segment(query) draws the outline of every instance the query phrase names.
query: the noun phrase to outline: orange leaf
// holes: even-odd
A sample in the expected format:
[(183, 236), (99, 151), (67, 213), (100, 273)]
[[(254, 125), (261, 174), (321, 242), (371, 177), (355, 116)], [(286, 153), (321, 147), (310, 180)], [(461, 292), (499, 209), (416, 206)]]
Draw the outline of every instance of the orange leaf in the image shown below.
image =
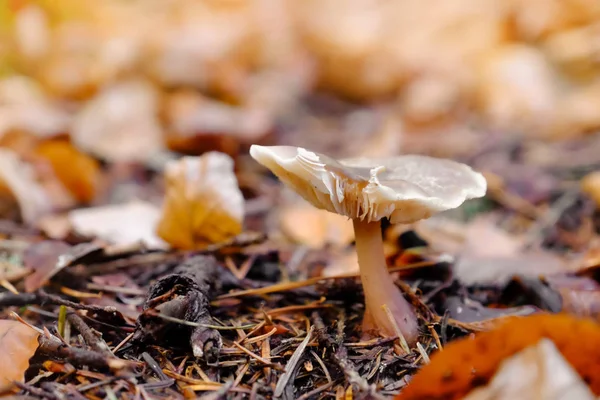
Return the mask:
[(14, 381), (22, 382), (24, 379), (24, 374), (29, 365), (29, 360), (33, 355), (38, 347), (38, 343), (37, 339), (39, 335), (35, 330), (19, 322), (10, 320), (0, 320), (0, 394), (9, 391), (13, 386)]
[(88, 203), (92, 201), (97, 193), (100, 180), (100, 169), (99, 164), (96, 160), (80, 151), (67, 141), (63, 140), (52, 140), (41, 143), (36, 150), (37, 155), (49, 162), (55, 174), (60, 181), (77, 200), (83, 203)]
[(538, 342), (543, 338), (551, 339), (564, 357), (589, 385), (594, 394), (600, 394), (600, 377), (598, 373), (600, 354), (600, 326), (589, 319), (581, 319), (565, 314), (541, 314), (532, 316), (507, 318), (505, 323), (488, 332), (479, 333), (473, 338), (465, 338), (454, 341), (432, 355), (430, 363), (422, 367), (417, 374), (413, 376), (410, 383), (395, 399), (400, 400), (416, 400), (420, 399), (443, 400), (461, 399), (476, 386), (484, 384), (490, 380), (505, 359)]

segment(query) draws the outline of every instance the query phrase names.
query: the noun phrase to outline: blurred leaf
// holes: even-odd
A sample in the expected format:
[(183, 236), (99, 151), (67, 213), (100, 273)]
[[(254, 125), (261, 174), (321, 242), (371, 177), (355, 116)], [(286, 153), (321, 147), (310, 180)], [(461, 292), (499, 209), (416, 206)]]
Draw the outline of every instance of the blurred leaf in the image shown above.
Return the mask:
[(600, 171), (595, 171), (585, 176), (581, 181), (581, 190), (585, 193), (592, 199), (594, 200), (597, 209), (600, 209)]
[(112, 244), (129, 245), (140, 242), (151, 248), (164, 248), (165, 244), (154, 232), (160, 217), (160, 210), (151, 203), (140, 201), (134, 201), (128, 203), (78, 209), (69, 212), (68, 218), (75, 232), (84, 236), (98, 237)]
[(49, 162), (55, 174), (62, 183), (79, 202), (88, 203), (94, 199), (98, 191), (101, 175), (99, 164), (96, 160), (85, 154), (79, 151), (67, 141), (61, 140), (43, 141), (36, 149), (36, 154)]
[(21, 161), (17, 155), (10, 150), (0, 149), (0, 213), (5, 215), (15, 211), (15, 206), (19, 211), (23, 221), (30, 224), (34, 222), (41, 216), (49, 212), (52, 208), (47, 195), (36, 180), (33, 169), (27, 164)]
[(155, 87), (146, 81), (134, 80), (111, 85), (98, 93), (94, 98), (87, 102), (75, 118), (72, 128), (71, 137), (75, 145), (84, 151), (109, 161), (137, 162), (145, 162), (151, 157), (156, 155), (163, 147), (162, 136), (162, 130), (157, 117), (158, 95)]
[(25, 288), (26, 292), (33, 292), (42, 287), (57, 273), (67, 265), (63, 262), (58, 262), (62, 257), (69, 252), (72, 246), (60, 241), (44, 241), (35, 243), (28, 247), (24, 253), (23, 260), (25, 267), (30, 268), (34, 272), (25, 278)]
[(531, 346), (504, 360), (492, 379), (486, 386), (474, 390), (463, 400), (527, 400), (531, 399), (546, 400), (567, 400), (571, 399), (590, 400), (596, 399), (586, 384), (579, 375), (565, 359), (550, 339), (542, 339), (535, 345)]
[(18, 321), (6, 320), (0, 320), (0, 393), (4, 393), (12, 389), (14, 381), (24, 382), (24, 374), (29, 365), (29, 360), (34, 354), (38, 347), (38, 343), (37, 339), (39, 335), (35, 330)]
[(534, 276), (565, 272), (571, 269), (570, 265), (560, 257), (542, 249), (524, 250), (524, 241), (522, 237), (507, 232), (499, 228), (494, 218), (487, 216), (474, 219), (466, 228), (463, 247), (458, 256), (455, 266), (455, 273), (458, 279), (467, 284), (484, 283), (495, 283), (502, 284), (515, 275)]

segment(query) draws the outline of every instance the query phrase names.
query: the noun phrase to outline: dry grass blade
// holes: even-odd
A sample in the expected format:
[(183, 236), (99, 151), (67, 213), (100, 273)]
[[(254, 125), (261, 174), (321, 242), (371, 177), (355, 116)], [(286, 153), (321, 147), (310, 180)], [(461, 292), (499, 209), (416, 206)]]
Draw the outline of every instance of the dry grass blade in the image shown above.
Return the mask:
[[(308, 286), (310, 286), (326, 282), (328, 280), (355, 278), (360, 275), (357, 273), (349, 273), (327, 277), (317, 277), (295, 282), (283, 282), (261, 288), (242, 290), (218, 296), (217, 299), (223, 299), (254, 295), (256, 296), (278, 292), (283, 292)], [(437, 263), (429, 260), (421, 262), (388, 268), (390, 272), (413, 269), (435, 265)]]

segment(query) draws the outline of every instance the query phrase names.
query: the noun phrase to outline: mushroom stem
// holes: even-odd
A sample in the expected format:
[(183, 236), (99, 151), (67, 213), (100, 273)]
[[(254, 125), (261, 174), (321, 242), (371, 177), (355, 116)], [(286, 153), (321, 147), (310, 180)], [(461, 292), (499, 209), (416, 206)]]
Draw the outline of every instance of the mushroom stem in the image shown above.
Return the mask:
[(357, 255), (365, 299), (365, 316), (363, 322), (363, 331), (366, 332), (375, 330), (383, 336), (396, 336), (396, 330), (394, 326), (383, 307), (384, 303), (388, 307), (400, 330), (409, 344), (415, 343), (418, 336), (418, 322), (412, 307), (406, 300), (394, 282), (388, 271), (383, 251), (383, 244), (380, 221), (370, 222), (353, 219)]

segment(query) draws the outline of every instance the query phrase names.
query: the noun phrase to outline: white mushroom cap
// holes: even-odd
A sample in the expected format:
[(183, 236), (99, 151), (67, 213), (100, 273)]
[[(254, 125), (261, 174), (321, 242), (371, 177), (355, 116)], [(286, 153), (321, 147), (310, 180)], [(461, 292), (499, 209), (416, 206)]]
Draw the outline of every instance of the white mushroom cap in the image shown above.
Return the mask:
[(436, 213), (458, 207), (466, 200), (485, 196), (487, 185), (484, 176), (463, 164), (450, 160), (418, 155), (407, 155), (390, 158), (376, 159), (363, 158), (339, 160), (298, 147), (284, 146), (263, 146), (253, 145), (250, 150), (251, 156), (261, 164), (268, 168), (281, 180), (314, 206), (355, 219), (377, 221), (385, 217), (389, 218), (392, 223), (409, 223), (427, 218)]

